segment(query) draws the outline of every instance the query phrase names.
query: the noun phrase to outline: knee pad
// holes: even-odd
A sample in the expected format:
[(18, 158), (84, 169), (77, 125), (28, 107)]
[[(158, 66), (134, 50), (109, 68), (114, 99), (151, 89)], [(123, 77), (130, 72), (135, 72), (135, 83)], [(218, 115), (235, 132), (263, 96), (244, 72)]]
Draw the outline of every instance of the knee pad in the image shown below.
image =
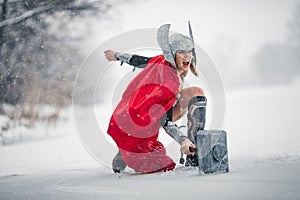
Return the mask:
[(206, 119), (206, 108), (207, 100), (205, 96), (195, 96), (189, 101), (188, 108), (188, 116), (187, 114), (188, 120), (188, 137), (194, 144), (195, 142), (196, 135), (199, 130), (204, 130)]

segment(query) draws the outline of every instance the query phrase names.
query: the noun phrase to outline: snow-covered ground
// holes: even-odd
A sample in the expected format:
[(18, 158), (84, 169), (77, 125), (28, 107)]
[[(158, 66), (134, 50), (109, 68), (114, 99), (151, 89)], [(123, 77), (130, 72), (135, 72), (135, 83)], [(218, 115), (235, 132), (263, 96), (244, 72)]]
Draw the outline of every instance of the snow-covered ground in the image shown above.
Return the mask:
[(225, 129), (228, 133), (230, 172), (225, 174), (200, 176), (197, 169), (185, 168), (178, 164), (175, 170), (169, 172), (143, 175), (134, 173), (128, 169), (123, 173), (114, 175), (108, 167), (102, 165), (91, 157), (81, 143), (75, 130), (75, 125), (72, 119), (58, 123), (56, 127), (48, 127), (48, 138), (41, 138), (33, 140), (28, 139), (22, 142), (5, 146), (0, 146), (0, 199), (119, 199), (203, 199), (290, 199), (300, 199), (300, 137), (299, 133), (300, 105), (300, 84), (296, 83), (289, 86), (285, 86), (228, 90), (226, 94), (227, 103)]

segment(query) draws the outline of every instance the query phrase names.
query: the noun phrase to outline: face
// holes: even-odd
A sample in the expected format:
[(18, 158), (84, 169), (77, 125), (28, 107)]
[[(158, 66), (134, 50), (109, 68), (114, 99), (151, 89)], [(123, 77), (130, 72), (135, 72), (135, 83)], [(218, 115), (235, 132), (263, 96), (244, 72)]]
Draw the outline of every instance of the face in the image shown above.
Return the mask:
[(176, 62), (178, 69), (178, 70), (180, 73), (184, 72), (188, 70), (191, 64), (192, 58), (192, 51), (177, 51), (176, 54)]

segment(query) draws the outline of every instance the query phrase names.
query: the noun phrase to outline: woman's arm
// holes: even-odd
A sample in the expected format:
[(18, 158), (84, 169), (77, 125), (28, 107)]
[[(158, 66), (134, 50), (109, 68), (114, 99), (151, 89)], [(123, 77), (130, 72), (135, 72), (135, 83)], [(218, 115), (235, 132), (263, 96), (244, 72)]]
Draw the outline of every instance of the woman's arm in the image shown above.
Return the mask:
[(135, 67), (140, 68), (145, 68), (145, 67), (150, 59), (152, 58), (150, 57), (146, 57), (133, 54), (124, 53), (124, 54), (117, 52), (115, 52), (111, 50), (107, 50), (103, 53), (105, 53), (105, 56), (108, 61), (117, 61), (117, 60), (121, 61), (121, 66), (124, 62)]

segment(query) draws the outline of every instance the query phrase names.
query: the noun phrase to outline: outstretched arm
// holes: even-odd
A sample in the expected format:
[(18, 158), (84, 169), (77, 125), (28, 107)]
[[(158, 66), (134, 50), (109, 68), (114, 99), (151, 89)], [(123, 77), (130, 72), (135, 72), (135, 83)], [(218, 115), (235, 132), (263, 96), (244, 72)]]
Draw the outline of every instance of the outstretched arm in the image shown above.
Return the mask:
[(124, 54), (117, 52), (115, 52), (111, 50), (108, 50), (104, 51), (105, 56), (108, 61), (117, 61), (117, 60), (121, 61), (121, 66), (124, 62), (135, 67), (140, 68), (144, 68), (147, 64), (150, 59), (151, 59), (150, 57), (146, 57), (133, 54), (124, 53)]

